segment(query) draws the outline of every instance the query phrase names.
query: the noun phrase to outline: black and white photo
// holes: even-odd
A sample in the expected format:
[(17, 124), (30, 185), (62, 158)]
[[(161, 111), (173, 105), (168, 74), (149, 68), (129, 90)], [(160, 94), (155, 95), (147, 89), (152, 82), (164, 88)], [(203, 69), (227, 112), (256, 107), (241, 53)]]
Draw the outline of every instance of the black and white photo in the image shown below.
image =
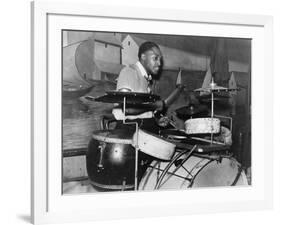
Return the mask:
[(62, 30), (62, 118), (63, 194), (84, 193), (115, 191), (182, 189), (205, 187), (232, 186), (251, 186), (251, 39), (239, 38), (132, 33), (68, 30)]

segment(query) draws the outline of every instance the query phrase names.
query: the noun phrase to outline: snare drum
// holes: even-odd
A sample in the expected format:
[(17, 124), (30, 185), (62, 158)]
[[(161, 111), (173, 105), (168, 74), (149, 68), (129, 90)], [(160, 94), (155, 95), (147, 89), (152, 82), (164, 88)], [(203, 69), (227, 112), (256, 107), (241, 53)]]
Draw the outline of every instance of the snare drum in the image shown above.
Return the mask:
[(216, 118), (198, 118), (194, 119), (189, 119), (185, 121), (185, 130), (187, 134), (196, 134), (219, 133), (220, 131), (220, 120)]
[(172, 143), (161, 137), (151, 133), (149, 133), (140, 129), (139, 129), (137, 133), (134, 134), (134, 143), (137, 144), (141, 152), (145, 153), (156, 158), (163, 160), (170, 160), (174, 154), (176, 145)]
[[(227, 186), (248, 185), (246, 176), (239, 163), (233, 158), (229, 157), (201, 155), (187, 157), (183, 155), (176, 160), (168, 162), (153, 161), (150, 166), (146, 171), (139, 185), (139, 190), (169, 189), (182, 189), (198, 187), (206, 187)], [(179, 154), (177, 153), (174, 158)]]

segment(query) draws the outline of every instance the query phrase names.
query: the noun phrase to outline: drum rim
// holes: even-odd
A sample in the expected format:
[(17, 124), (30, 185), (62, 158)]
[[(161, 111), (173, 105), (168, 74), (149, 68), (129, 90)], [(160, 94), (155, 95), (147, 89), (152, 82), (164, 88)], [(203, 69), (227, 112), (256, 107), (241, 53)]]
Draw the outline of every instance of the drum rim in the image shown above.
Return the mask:
[(172, 147), (173, 148), (177, 147), (176, 146), (175, 144), (171, 142), (167, 139), (157, 135), (153, 133), (148, 132), (141, 129), (139, 129), (139, 136), (144, 135), (150, 135), (148, 136), (153, 138), (153, 140), (156, 140), (160, 142), (168, 145)]
[(90, 181), (91, 184), (100, 188), (108, 189), (113, 190), (127, 189), (134, 188), (134, 184), (118, 185), (110, 185), (102, 184), (95, 182), (91, 180)]
[(213, 121), (220, 122), (220, 119), (216, 118), (208, 117), (205, 117), (201, 118), (194, 118), (188, 119), (184, 122), (187, 123), (189, 120), (190, 122), (195, 121), (202, 121), (200, 120), (205, 121), (211, 121), (212, 120)]
[[(138, 142), (138, 146), (140, 151), (154, 157), (165, 161), (170, 160), (173, 156), (175, 152), (176, 145), (168, 140), (163, 138), (163, 137), (155, 135), (155, 134), (139, 129), (138, 132), (138, 136), (139, 140), (136, 142)], [(156, 150), (158, 151), (150, 150), (154, 148), (150, 147), (146, 147), (148, 146), (147, 144), (148, 142), (141, 140), (143, 139), (147, 140), (147, 138), (153, 139), (148, 141), (153, 141), (158, 143), (160, 145), (165, 145), (165, 148), (162, 148), (161, 151), (159, 151), (160, 146), (158, 146), (159, 148)], [(135, 141), (137, 137), (137, 133), (135, 133), (133, 138), (134, 138)]]
[(107, 143), (125, 144), (133, 144), (133, 138), (131, 139), (126, 138), (124, 139), (116, 137), (109, 137), (105, 135), (101, 135), (101, 133), (105, 133), (106, 131), (110, 131), (108, 130), (96, 130), (98, 131), (94, 131), (92, 135), (92, 138), (98, 141), (101, 141)]

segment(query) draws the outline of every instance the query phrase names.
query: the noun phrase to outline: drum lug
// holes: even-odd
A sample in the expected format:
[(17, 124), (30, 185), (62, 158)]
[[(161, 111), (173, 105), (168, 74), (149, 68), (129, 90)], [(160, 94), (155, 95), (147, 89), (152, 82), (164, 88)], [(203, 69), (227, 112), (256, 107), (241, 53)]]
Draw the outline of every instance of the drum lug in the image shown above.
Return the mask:
[(217, 163), (218, 164), (222, 163), (222, 157), (221, 156), (217, 156), (219, 157), (215, 157), (217, 158), (215, 159)]
[(98, 171), (100, 171), (104, 169), (103, 162), (103, 155), (105, 147), (106, 147), (106, 143), (105, 142), (101, 142), (99, 146), (98, 147), (99, 151), (100, 149), (100, 155), (99, 162), (97, 166), (98, 167)]

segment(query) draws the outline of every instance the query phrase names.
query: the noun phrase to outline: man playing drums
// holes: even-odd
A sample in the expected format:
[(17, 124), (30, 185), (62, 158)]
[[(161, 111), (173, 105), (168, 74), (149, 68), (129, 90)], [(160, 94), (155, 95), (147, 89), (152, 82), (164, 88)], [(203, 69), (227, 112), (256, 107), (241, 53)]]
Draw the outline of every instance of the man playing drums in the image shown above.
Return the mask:
[[(134, 64), (127, 67), (122, 70), (119, 75), (117, 85), (117, 91), (126, 91), (144, 93), (153, 93), (153, 80), (158, 74), (161, 69), (162, 63), (162, 54), (160, 49), (158, 45), (152, 42), (145, 42), (140, 46), (138, 54), (139, 61)], [(117, 120), (123, 120), (126, 113), (126, 119), (138, 122), (141, 129), (147, 130), (154, 133), (158, 133), (159, 128), (154, 118), (154, 112), (162, 112), (165, 108), (165, 104), (163, 100), (159, 100), (150, 104), (149, 108), (141, 106), (139, 107), (135, 106), (133, 107), (127, 106), (125, 114), (120, 106), (113, 109), (112, 113)], [(119, 124), (116, 126), (119, 127), (123, 125)]]

